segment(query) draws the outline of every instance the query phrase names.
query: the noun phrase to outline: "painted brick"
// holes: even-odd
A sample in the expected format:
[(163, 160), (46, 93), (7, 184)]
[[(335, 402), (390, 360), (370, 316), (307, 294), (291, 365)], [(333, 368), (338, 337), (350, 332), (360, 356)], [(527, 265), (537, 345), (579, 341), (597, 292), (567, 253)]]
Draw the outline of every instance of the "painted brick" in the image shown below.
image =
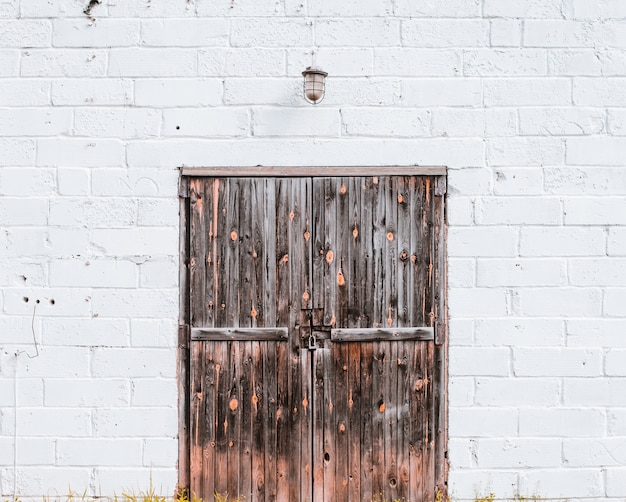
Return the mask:
[(179, 276), (179, 270), (178, 263), (174, 260), (152, 260), (142, 263), (140, 269), (140, 285), (144, 288), (174, 288), (178, 286)]
[[(81, 15), (84, 8), (83, 2), (79, 0), (68, 0), (61, 2), (41, 2), (37, 0), (22, 0), (19, 2), (21, 17), (28, 18), (47, 18), (62, 17), (77, 16)], [(101, 5), (96, 7), (98, 14), (104, 13), (105, 6)]]
[(589, 197), (587, 198), (563, 198), (564, 204), (565, 225), (621, 225), (626, 224), (626, 198), (621, 197), (601, 198), (598, 197), (594, 198)]
[(490, 45), (493, 47), (517, 47), (521, 46), (522, 38), (522, 30), (521, 21), (518, 19), (492, 19), (490, 22)]
[(178, 324), (176, 319), (145, 319), (131, 318), (131, 342), (134, 347), (174, 347), (178, 342)]
[(4, 153), (0, 158), (0, 167), (11, 166), (9, 167), (28, 166), (32, 166), (34, 162), (36, 153), (36, 144), (33, 140), (17, 138), (0, 138), (0, 150)]
[[(324, 61), (324, 70), (335, 78), (348, 77), (358, 77), (365, 74), (368, 75), (375, 73), (374, 66), (375, 57), (373, 48), (336, 48), (323, 48), (316, 51), (316, 58)], [(287, 76), (300, 75), (303, 69), (311, 66), (311, 52), (300, 49), (287, 50)], [(269, 74), (278, 74), (276, 71)], [(277, 69), (277, 64), (272, 66)], [(301, 90), (298, 94), (302, 94)]]
[[(286, 75), (286, 50), (277, 48), (237, 48), (235, 49), (212, 49), (199, 51), (199, 61), (198, 74), (202, 76), (214, 77), (219, 76), (264, 76), (282, 76)], [(306, 66), (298, 65), (300, 72)], [(304, 53), (310, 61), (310, 54)]]
[(520, 130), (523, 135), (578, 135), (597, 134), (603, 132), (606, 119), (604, 110), (593, 109), (575, 108), (530, 108), (520, 109)]
[(25, 77), (102, 77), (106, 75), (107, 59), (107, 53), (101, 50), (81, 49), (63, 50), (41, 49), (25, 50), (22, 53), (20, 74)]
[[(527, 227), (521, 229), (520, 238), (520, 256), (600, 256), (605, 254), (606, 244), (606, 235), (604, 229), (581, 226), (572, 226), (570, 227), (554, 227), (550, 228), (538, 227)], [(565, 216), (567, 222), (567, 206)]]
[(178, 441), (175, 439), (148, 438), (144, 441), (143, 458), (143, 466), (167, 467), (175, 465), (178, 455)]
[(519, 313), (529, 316), (572, 316), (583, 317), (600, 315), (602, 308), (602, 290), (595, 288), (525, 288), (517, 291), (516, 301), (519, 305)]
[(624, 303), (626, 300), (626, 289), (618, 288), (608, 288), (605, 290), (604, 301), (604, 315), (611, 317), (626, 317), (626, 311), (624, 308)]
[(395, 6), (395, 14), (400, 16), (421, 17), (431, 17), (435, 18), (439, 17), (446, 18), (450, 17), (471, 18), (479, 17), (480, 13), (480, 0), (452, 0), (448, 2), (414, 2), (410, 0), (397, 0)]
[(612, 348), (626, 348), (626, 338), (623, 334), (626, 327), (626, 320), (618, 319), (573, 319), (566, 321), (567, 345), (577, 347), (591, 347), (589, 346)]
[(466, 347), (455, 347), (450, 349), (450, 375), (457, 376), (508, 376), (510, 373), (510, 359), (511, 353), (508, 348)]
[(509, 314), (509, 299), (507, 290), (503, 289), (485, 288), (476, 288), (470, 289), (466, 288), (452, 289), (448, 292), (451, 317), (497, 317)]
[(598, 19), (622, 18), (626, 16), (626, 5), (619, 0), (573, 0), (572, 4), (573, 14), (576, 19), (589, 19), (593, 20)]
[(623, 392), (623, 388), (625, 381), (623, 378), (565, 378), (563, 385), (563, 401), (566, 406), (585, 407), (626, 407), (626, 396)]
[[(70, 407), (75, 408), (90, 407), (126, 406), (130, 404), (130, 381), (119, 378), (102, 379), (98, 378), (78, 379), (45, 379), (45, 406), (50, 407)], [(98, 461), (93, 464), (98, 466)]]
[(609, 435), (616, 436), (622, 436), (626, 435), (626, 408), (616, 408), (609, 411), (608, 416), (608, 431)]
[(22, 19), (20, 20), (0, 20), (0, 46), (5, 48), (10, 47), (22, 48), (29, 47), (46, 47), (50, 45), (52, 29), (50, 22), (46, 20), (38, 20)]
[(544, 170), (535, 168), (504, 168), (496, 170), (494, 184), (494, 193), (497, 195), (538, 195), (543, 192), (544, 178)]
[(474, 394), (475, 390), (474, 382), (474, 378), (470, 377), (451, 377), (449, 380), (448, 390), (450, 399), (458, 406), (471, 406), (474, 402)]
[(274, 2), (260, 3), (254, 0), (243, 0), (233, 3), (229, 0), (198, 0), (195, 4), (195, 9), (198, 16), (219, 17), (225, 16), (234, 17), (252, 17), (273, 16), (283, 14), (282, 3)]
[(474, 258), (452, 258), (448, 260), (449, 283), (448, 281), (449, 286), (453, 288), (470, 287), (474, 287), (476, 282), (476, 264)]
[(460, 51), (448, 49), (441, 50), (437, 49), (419, 49), (411, 48), (397, 49), (376, 49), (374, 55), (374, 71), (375, 75), (390, 76), (441, 77), (451, 77), (459, 74), (462, 70), (462, 56)]
[(177, 290), (173, 289), (133, 290), (97, 289), (93, 291), (92, 299), (94, 315), (109, 317), (128, 317), (132, 316), (141, 317), (150, 317), (161, 314), (164, 315), (176, 315), (177, 311)]
[(478, 224), (487, 225), (506, 225), (510, 224), (525, 225), (559, 225), (562, 221), (562, 211), (560, 199), (550, 198), (545, 197), (495, 197), (478, 199), (475, 203), (475, 219)]
[(555, 378), (501, 378), (496, 377), (492, 378), (476, 378), (475, 404), (481, 406), (505, 406), (526, 407), (533, 406), (537, 407), (556, 406), (560, 401), (561, 397), (560, 382)]
[(474, 341), (473, 331), (474, 329), (474, 321), (471, 319), (453, 319), (448, 322), (449, 334), (451, 342), (455, 346), (474, 346)]
[(623, 494), (623, 481), (626, 475), (626, 469), (622, 468), (615, 468), (611, 469), (606, 469), (606, 495), (619, 497), (622, 492)]
[(563, 194), (568, 195), (595, 195), (599, 194), (606, 195), (619, 195), (626, 192), (626, 178), (620, 176), (621, 168), (616, 167), (608, 168), (588, 167), (590, 168), (573, 168), (568, 167), (564, 168), (546, 169), (545, 174), (545, 188), (547, 193)]
[(595, 54), (600, 63), (602, 75), (609, 77), (618, 77), (626, 74), (626, 58), (625, 60), (626, 50), (622, 49), (604, 48), (606, 49), (596, 50)]
[(448, 250), (449, 256), (455, 257), (474, 256), (495, 256), (506, 257), (515, 255), (517, 235), (514, 229), (506, 227), (499, 227), (485, 228), (475, 227), (473, 228), (451, 228), (449, 232)]
[(608, 254), (612, 256), (626, 256), (626, 228), (620, 227), (609, 228), (608, 243)]
[(515, 347), (513, 351), (513, 368), (515, 376), (600, 376), (602, 372), (602, 351), (598, 349), (531, 347)]
[(451, 493), (484, 494), (496, 493), (502, 497), (512, 498), (519, 496), (518, 483), (518, 470), (512, 470), (474, 469), (469, 470), (451, 469), (449, 477), (449, 488)]
[(133, 46), (138, 44), (139, 40), (140, 26), (139, 21), (131, 19), (99, 19), (95, 22), (84, 18), (78, 19), (53, 19), (53, 26), (52, 45), (56, 47), (99, 47), (103, 48)]
[(124, 165), (125, 160), (123, 143), (119, 140), (109, 139), (58, 139), (38, 139), (37, 144), (37, 165), (42, 166), (88, 167), (95, 167), (104, 163), (113, 167)]
[(308, 0), (307, 5), (307, 9), (308, 15), (327, 17), (351, 15), (357, 13), (361, 16), (386, 16), (391, 14), (393, 10), (392, 0), (347, 0), (341, 3), (330, 0)]
[(428, 47), (480, 47), (486, 45), (489, 37), (489, 25), (488, 21), (476, 19), (412, 19), (403, 21), (401, 33), (403, 46)]
[(178, 243), (178, 230), (171, 228), (158, 228), (142, 227), (140, 228), (112, 229), (99, 229), (90, 231), (90, 242), (93, 247), (98, 249), (103, 254), (109, 256), (142, 255), (177, 255)]
[(56, 173), (54, 169), (36, 168), (7, 168), (0, 169), (0, 195), (9, 196), (38, 196), (55, 194), (57, 189), (55, 177)]
[(73, 79), (69, 80), (61, 79), (52, 81), (51, 92), (51, 96), (52, 104), (56, 106), (70, 105), (74, 106), (89, 105), (124, 105), (132, 103), (133, 95), (133, 86), (131, 81), (124, 79)]
[(595, 470), (573, 469), (566, 469), (562, 470), (537, 470), (521, 473), (519, 481), (521, 486), (536, 487), (547, 497), (603, 497), (603, 481), (602, 472)]
[(163, 111), (163, 124), (162, 128), (164, 136), (198, 136), (203, 137), (248, 136), (250, 128), (250, 119), (248, 111), (244, 109), (172, 109)]
[(221, 80), (200, 78), (196, 79), (154, 79), (135, 79), (135, 96), (134, 101), (136, 106), (144, 106), (164, 108), (182, 106), (213, 106), (222, 102), (223, 86)]
[[(400, 21), (389, 18), (335, 18), (333, 19), (321, 19), (315, 22), (315, 43), (320, 46), (352, 46), (365, 47), (370, 46), (375, 47), (396, 46), (400, 45)], [(403, 45), (411, 45), (406, 43), (403, 30)]]
[(619, 166), (623, 164), (623, 153), (626, 146), (626, 138), (592, 137), (587, 137), (583, 138), (572, 138), (566, 140), (567, 146), (567, 152), (566, 163), (573, 165), (590, 165)]
[(310, 135), (323, 136), (339, 136), (341, 127), (341, 116), (339, 110), (327, 108), (307, 108), (295, 109), (273, 108), (261, 108), (254, 111), (252, 122), (253, 136), (306, 136)]
[(169, 408), (122, 408), (112, 409), (100, 408), (94, 411), (94, 426), (97, 437), (130, 437), (134, 438), (141, 437), (174, 437), (177, 433), (177, 413), (176, 406)]
[(563, 456), (564, 460), (569, 466), (578, 467), (592, 467), (596, 465), (615, 466), (623, 465), (626, 460), (626, 444), (623, 440), (615, 438), (595, 438), (593, 439), (566, 439), (563, 443)]
[(0, 201), (0, 224), (5, 225), (45, 225), (48, 221), (48, 201), (43, 198), (30, 199), (26, 198), (3, 197)]
[(19, 75), (20, 59), (20, 54), (18, 50), (0, 50), (0, 77), (16, 77)]
[(131, 468), (127, 467), (119, 468), (108, 467), (95, 469), (95, 477), (97, 485), (103, 493), (116, 493), (120, 486), (128, 487), (136, 493), (149, 487), (151, 482), (153, 487), (159, 487), (160, 493), (174, 493), (177, 485), (177, 471), (175, 467), (161, 468), (148, 466), (140, 468)]
[[(228, 79), (224, 79), (224, 103), (228, 105), (241, 105), (245, 104), (264, 105), (269, 105), (273, 104), (282, 105), (292, 105), (301, 104), (304, 98), (302, 96), (302, 79), (282, 79), (266, 78), (260, 79), (244, 78)], [(325, 103), (330, 101), (332, 94), (331, 89), (326, 89), (327, 94), (325, 98)]]
[(175, 226), (179, 223), (178, 206), (178, 201), (163, 198), (153, 199), (145, 198), (138, 201), (138, 225), (147, 226)]
[(564, 78), (496, 78), (483, 81), (484, 103), (487, 106), (549, 106), (570, 105), (572, 99), (571, 84), (569, 80)]
[(49, 215), (49, 224), (63, 226), (93, 228), (116, 228), (135, 225), (137, 217), (137, 202), (129, 198), (108, 199), (58, 198), (51, 201)]
[(481, 287), (524, 286), (557, 286), (566, 284), (566, 275), (565, 262), (560, 260), (540, 259), (499, 259), (478, 259), (477, 264), (477, 286)]
[(449, 423), (449, 431), (452, 437), (485, 437), (516, 436), (518, 428), (518, 410), (514, 408), (486, 407), (474, 407), (470, 408), (456, 408), (450, 410)]
[[(8, 408), (14, 408), (16, 404), (21, 407), (31, 407), (35, 408), (43, 406), (44, 402), (43, 398), (44, 390), (43, 380), (40, 378), (26, 378), (23, 373), (16, 385), (14, 380), (15, 372), (15, 360), (14, 358), (12, 368), (4, 367), (4, 374), (8, 377), (10, 374), (10, 378), (5, 378), (0, 379), (0, 389), (2, 392), (0, 399), (0, 406)], [(31, 355), (35, 355), (37, 351), (29, 349), (26, 353)], [(14, 428), (8, 426), (3, 429), (5, 433), (9, 433), (9, 429)], [(29, 335), (32, 344), (32, 332)], [(10, 339), (5, 343), (12, 343)], [(21, 365), (21, 361), (16, 364)], [(10, 411), (14, 414), (14, 409)], [(13, 430), (10, 433), (13, 434)]]
[(245, 19), (233, 18), (232, 25), (230, 42), (233, 47), (245, 47), (258, 46), (275, 47), (308, 46), (312, 44), (313, 38), (312, 26), (311, 21), (291, 19)]
[(56, 170), (57, 174), (58, 191), (59, 195), (68, 195), (84, 196), (89, 194), (89, 171), (85, 169), (75, 168), (60, 168)]
[(412, 106), (477, 106), (481, 104), (481, 84), (479, 80), (473, 79), (417, 79), (415, 80), (404, 80), (402, 83), (402, 100), (405, 105)]
[(511, 17), (530, 18), (561, 18), (561, 0), (521, 0), (514, 3), (504, 2), (497, 0), (484, 0), (483, 13), (486, 17), (503, 17), (507, 18)]
[(440, 108), (432, 111), (432, 132), (433, 136), (455, 137), (484, 137), (485, 133), (485, 114), (483, 110), (453, 108)]
[(375, 136), (410, 137), (430, 135), (430, 112), (423, 110), (384, 108), (360, 108), (345, 108), (341, 110), (343, 133), (348, 135), (363, 136)]
[(492, 137), (515, 136), (519, 133), (518, 118), (518, 112), (516, 109), (508, 108), (487, 108), (485, 112), (486, 137)]
[(131, 463), (136, 465), (141, 461), (142, 453), (142, 443), (140, 439), (102, 439), (62, 439), (57, 442), (57, 465), (80, 466), (122, 466)]
[[(80, 468), (52, 466), (39, 466), (33, 466), (19, 467), (16, 471), (16, 488), (19, 493), (67, 493), (68, 486), (75, 487), (85, 487), (89, 486), (92, 473), (92, 469), (85, 467)], [(7, 486), (11, 486), (10, 491), (12, 493), (13, 486), (12, 482)], [(5, 493), (9, 493), (8, 489)]]
[(49, 265), (51, 286), (104, 287), (132, 288), (137, 286), (138, 280), (138, 266), (131, 261), (115, 259), (101, 259), (75, 260), (52, 260)]
[(515, 138), (492, 138), (488, 140), (488, 159), (489, 165), (496, 166), (517, 166), (521, 165), (528, 166), (558, 165), (563, 164), (565, 153), (565, 146), (562, 140), (556, 138), (538, 137), (519, 137)]
[(522, 468), (559, 467), (561, 458), (561, 442), (556, 439), (496, 439), (476, 439), (477, 449), (477, 462), (479, 468)]
[(608, 127), (610, 134), (614, 135), (625, 136), (626, 134), (626, 109), (613, 109), (608, 111)]
[(92, 355), (91, 367), (93, 376), (100, 378), (110, 378), (121, 376), (130, 378), (141, 377), (175, 377), (175, 361), (171, 360), (171, 354), (169, 350), (157, 349), (105, 348), (94, 348)]
[(130, 330), (128, 321), (124, 319), (90, 319), (78, 318), (47, 318), (42, 320), (42, 340), (47, 345), (74, 346), (84, 346), (89, 347), (103, 345), (110, 346), (128, 346), (130, 339)]
[(141, 44), (145, 46), (166, 47), (172, 46), (181, 47), (192, 47), (223, 46), (228, 44), (230, 32), (230, 24), (228, 20), (224, 19), (154, 19), (141, 21)]
[(160, 111), (148, 109), (125, 109), (83, 108), (74, 111), (74, 119), (73, 136), (121, 138), (142, 138), (158, 136), (161, 123), (161, 116)]
[(146, 77), (150, 76), (163, 77), (177, 76), (182, 77), (192, 77), (197, 75), (198, 64), (197, 51), (193, 49), (174, 49), (168, 48), (146, 49), (127, 48), (129, 49), (114, 49), (110, 51), (108, 70), (108, 77)]
[(50, 82), (45, 80), (0, 79), (0, 106), (7, 107), (16, 107), (45, 105), (50, 103)]
[[(92, 194), (98, 196), (126, 196), (149, 197), (174, 197), (177, 192), (178, 174), (177, 170), (173, 169), (139, 168), (131, 169), (98, 168), (91, 170), (92, 185), (91, 190)], [(138, 208), (142, 205), (141, 197), (138, 201)]]
[(580, 77), (573, 80), (573, 103), (578, 106), (626, 106), (626, 79), (622, 78), (605, 78), (601, 79)]
[(547, 65), (546, 54), (544, 50), (524, 49), (477, 49), (473, 50), (464, 50), (463, 74), (467, 76), (507, 76), (522, 75), (526, 76), (541, 75), (547, 75)]
[(592, 49), (566, 50), (550, 50), (548, 53), (548, 72), (550, 75), (565, 76), (599, 76), (603, 71), (603, 67), (611, 65), (608, 61), (603, 62), (596, 51)]
[(557, 319), (509, 318), (511, 319), (477, 319), (475, 323), (475, 341), (477, 346), (525, 346), (532, 347), (544, 346), (548, 347), (564, 345), (564, 321)]
[(92, 431), (90, 410), (67, 408), (63, 409), (43, 408), (23, 408), (19, 410), (19, 421), (20, 433), (30, 436), (42, 436), (85, 437), (90, 436)]
[(132, 396), (131, 401), (133, 406), (147, 406), (145, 407), (163, 406), (167, 407), (176, 405), (178, 401), (178, 383), (175, 378), (163, 379), (145, 378), (137, 379), (132, 380)]
[(89, 251), (88, 238), (88, 229), (63, 229), (47, 227), (36, 228), (20, 227), (6, 231), (9, 241), (4, 249), (0, 248), (2, 255), (8, 257), (21, 257), (25, 256), (38, 257), (44, 256), (49, 257), (70, 256), (75, 253), (85, 253)]
[(582, 258), (580, 259), (571, 259), (568, 263), (569, 280), (571, 285), (586, 286), (621, 286), (626, 284), (626, 259), (612, 259)]
[(595, 39), (594, 25), (575, 21), (565, 20), (530, 20), (525, 22), (523, 35), (524, 45), (534, 47), (593, 47)]
[(448, 200), (448, 208), (454, 216), (451, 216), (448, 220), (450, 224), (455, 225), (471, 226), (474, 220), (473, 211), (473, 200), (469, 197), (456, 197)]

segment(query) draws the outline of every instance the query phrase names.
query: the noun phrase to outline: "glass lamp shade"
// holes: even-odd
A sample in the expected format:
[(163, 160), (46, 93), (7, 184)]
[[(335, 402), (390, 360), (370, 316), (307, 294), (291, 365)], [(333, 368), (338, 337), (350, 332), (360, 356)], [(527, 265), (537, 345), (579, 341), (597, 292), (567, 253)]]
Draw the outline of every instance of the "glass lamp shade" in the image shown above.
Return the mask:
[(309, 67), (301, 73), (304, 77), (304, 91), (305, 99), (309, 102), (315, 104), (319, 103), (324, 98), (325, 90), (325, 78), (327, 77), (328, 73), (316, 68)]

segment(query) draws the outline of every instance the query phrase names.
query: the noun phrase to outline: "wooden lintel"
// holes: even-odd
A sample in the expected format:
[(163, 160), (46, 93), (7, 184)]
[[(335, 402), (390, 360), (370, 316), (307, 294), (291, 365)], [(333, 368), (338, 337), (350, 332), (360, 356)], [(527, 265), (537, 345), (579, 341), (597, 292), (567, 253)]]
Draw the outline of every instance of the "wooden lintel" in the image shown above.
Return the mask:
[(364, 329), (360, 328), (340, 329), (335, 329), (331, 330), (331, 340), (334, 342), (361, 342), (384, 341), (430, 341), (434, 339), (434, 329), (431, 327), (421, 327), (419, 328), (374, 328)]
[(191, 341), (284, 341), (288, 339), (288, 328), (284, 327), (278, 327), (274, 328), (191, 328)]
[(412, 176), (416, 175), (433, 176), (446, 176), (447, 168), (443, 166), (297, 166), (268, 166), (222, 167), (181, 167), (182, 176), (201, 177), (279, 177), (285, 176), (294, 177), (328, 177), (351, 176), (386, 176), (397, 175)]

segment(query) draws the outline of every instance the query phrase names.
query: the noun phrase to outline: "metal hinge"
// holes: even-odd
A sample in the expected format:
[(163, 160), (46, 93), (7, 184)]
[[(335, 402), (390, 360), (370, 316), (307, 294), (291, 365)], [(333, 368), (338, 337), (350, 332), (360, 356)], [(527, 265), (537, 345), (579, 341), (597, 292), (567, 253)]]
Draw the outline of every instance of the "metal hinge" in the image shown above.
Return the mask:
[(189, 324), (183, 324), (178, 326), (178, 347), (181, 349), (188, 349), (190, 344), (190, 334), (191, 332)]
[(442, 196), (446, 194), (447, 190), (447, 180), (446, 176), (439, 176), (435, 178), (435, 196)]
[(446, 324), (442, 321), (437, 321), (434, 327), (434, 331), (435, 345), (441, 345), (444, 343), (446, 331)]

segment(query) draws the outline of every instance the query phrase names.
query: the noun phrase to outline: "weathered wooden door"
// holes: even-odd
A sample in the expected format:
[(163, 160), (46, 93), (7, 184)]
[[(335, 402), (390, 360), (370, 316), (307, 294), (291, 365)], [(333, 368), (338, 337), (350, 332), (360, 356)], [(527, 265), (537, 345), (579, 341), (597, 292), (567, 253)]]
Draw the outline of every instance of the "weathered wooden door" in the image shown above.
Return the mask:
[(189, 484), (192, 491), (208, 502), (215, 494), (255, 501), (430, 501), (445, 479), (443, 451), (445, 442), (443, 394), (445, 390), (443, 330), (443, 176), (360, 176), (356, 177), (189, 177), (188, 269), (190, 352), (188, 395), (188, 424)]

